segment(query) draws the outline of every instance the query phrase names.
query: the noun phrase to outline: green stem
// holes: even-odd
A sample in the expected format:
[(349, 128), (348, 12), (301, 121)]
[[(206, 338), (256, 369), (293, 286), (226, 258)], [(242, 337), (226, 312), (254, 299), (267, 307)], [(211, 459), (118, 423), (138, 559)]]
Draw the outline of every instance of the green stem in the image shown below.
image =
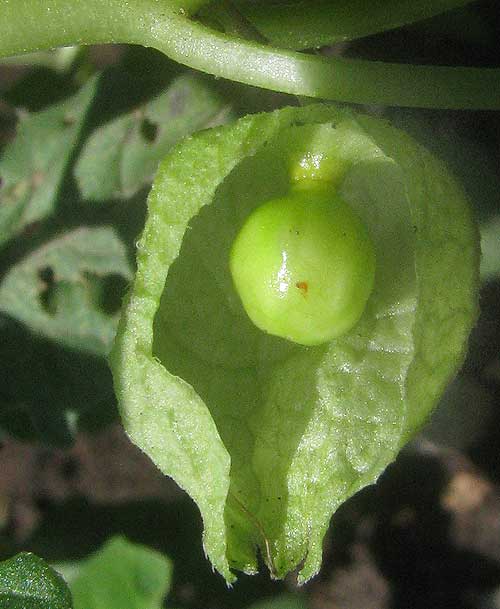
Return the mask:
[(249, 41), (237, 40), (210, 30), (194, 22), (177, 18), (166, 22), (160, 22), (148, 32), (152, 45), (175, 60), (194, 68), (226, 78), (295, 95), (356, 103), (441, 108), (467, 108), (500, 109), (500, 69), (488, 69), (418, 66), (336, 58), (328, 58), (287, 51), (281, 51)]
[(138, 44), (154, 47), (179, 63), (218, 76), (252, 85), (301, 96), (357, 103), (440, 108), (471, 109), (500, 109), (500, 68), (435, 67), (406, 65), (338, 58), (327, 58), (274, 49), (255, 42), (236, 39), (208, 28), (189, 19), (165, 0), (88, 0), (84, 2), (69, 0), (3, 0), (0, 4), (0, 55), (9, 55), (66, 45), (116, 42)]

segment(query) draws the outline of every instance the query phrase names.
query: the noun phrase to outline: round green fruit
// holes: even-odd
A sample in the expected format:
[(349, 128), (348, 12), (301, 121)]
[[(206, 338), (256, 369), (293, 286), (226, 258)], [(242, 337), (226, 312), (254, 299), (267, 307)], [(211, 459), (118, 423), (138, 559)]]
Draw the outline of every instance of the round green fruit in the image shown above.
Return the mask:
[(310, 182), (295, 187), (287, 196), (269, 201), (255, 209), (246, 220), (233, 243), (230, 255), (230, 268), (234, 284), (248, 315), (255, 325), (267, 333), (309, 346), (325, 343), (349, 331), (360, 319), (374, 285), (375, 267), (374, 249), (365, 226), (355, 212), (338, 196), (333, 188), (323, 182)]

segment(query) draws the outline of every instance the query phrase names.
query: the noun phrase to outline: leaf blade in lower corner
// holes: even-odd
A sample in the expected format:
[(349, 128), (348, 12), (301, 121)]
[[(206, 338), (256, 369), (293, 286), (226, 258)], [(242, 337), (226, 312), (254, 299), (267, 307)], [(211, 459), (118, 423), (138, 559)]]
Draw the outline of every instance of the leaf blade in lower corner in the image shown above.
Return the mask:
[(107, 542), (96, 554), (84, 561), (75, 578), (70, 584), (74, 602), (74, 609), (159, 609), (170, 587), (171, 577), (171, 564), (167, 558), (154, 550), (132, 543), (121, 537), (115, 537)]
[(21, 553), (12, 558), (0, 563), (0, 609), (72, 609), (71, 595), (62, 577), (40, 558), (30, 553)]

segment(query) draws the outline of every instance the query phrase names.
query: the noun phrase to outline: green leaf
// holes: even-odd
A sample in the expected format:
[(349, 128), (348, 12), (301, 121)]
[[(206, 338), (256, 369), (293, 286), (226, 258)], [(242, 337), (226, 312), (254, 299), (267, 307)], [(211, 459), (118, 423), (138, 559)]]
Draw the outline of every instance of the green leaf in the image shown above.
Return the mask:
[(174, 144), (183, 137), (202, 128), (220, 123), (228, 117), (228, 109), (204, 77), (197, 75), (185, 74), (178, 77), (159, 95), (142, 106), (98, 128), (87, 141), (75, 167), (75, 176), (83, 198), (101, 202), (107, 199), (129, 197), (151, 182), (159, 162)]
[(164, 598), (170, 589), (171, 577), (171, 564), (167, 558), (154, 550), (132, 543), (121, 537), (115, 537), (106, 543), (96, 554), (79, 565), (72, 568), (68, 573), (73, 572), (74, 580), (69, 579), (75, 609), (160, 609)]
[(0, 563), (0, 609), (72, 609), (70, 592), (61, 576), (40, 558), (30, 553), (22, 553), (10, 559)]
[(0, 163), (0, 246), (20, 232), (29, 224), (46, 219), (56, 211), (59, 193), (68, 165), (77, 143), (88, 110), (93, 100), (98, 80), (92, 78), (74, 97), (38, 113), (21, 116), (16, 137), (4, 150)]
[[(327, 105), (314, 105), (247, 117), (230, 126), (196, 135), (179, 146), (162, 164), (149, 199), (149, 215), (138, 249), (138, 271), (121, 320), (111, 360), (124, 425), (132, 439), (197, 502), (204, 520), (204, 547), (216, 569), (231, 581), (231, 567), (251, 573), (257, 569), (257, 546), (274, 577), (281, 577), (302, 563), (299, 581), (310, 579), (321, 566), (322, 540), (333, 511), (357, 490), (374, 482), (405, 442), (423, 424), (464, 355), (466, 340), (477, 310), (478, 238), (463, 192), (443, 166), (412, 139), (385, 122)], [(364, 221), (374, 245), (377, 263), (374, 291), (358, 324), (347, 334), (321, 347), (302, 347), (264, 334), (248, 320), (234, 291), (228, 269), (230, 245), (245, 219), (261, 202), (287, 194), (290, 182), (289, 165), (305, 155), (324, 156), (346, 170), (338, 191)]]
[(97, 355), (106, 355), (114, 337), (117, 319), (116, 313), (108, 313), (105, 308), (107, 285), (114, 279), (128, 280), (131, 276), (131, 270), (124, 245), (111, 227), (91, 228), (81, 227), (46, 243), (11, 268), (0, 283), (0, 311), (24, 323), (34, 332), (66, 346)]

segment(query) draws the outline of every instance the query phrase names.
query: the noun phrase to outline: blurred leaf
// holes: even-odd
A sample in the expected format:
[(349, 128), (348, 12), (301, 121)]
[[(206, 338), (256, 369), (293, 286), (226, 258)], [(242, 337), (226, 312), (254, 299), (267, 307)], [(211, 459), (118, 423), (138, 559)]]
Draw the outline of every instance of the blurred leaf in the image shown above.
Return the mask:
[(69, 577), (76, 572), (76, 577), (70, 583), (75, 609), (159, 609), (170, 587), (171, 579), (171, 565), (169, 560), (158, 552), (142, 546), (134, 544), (121, 537), (115, 537), (109, 541), (92, 557), (82, 562), (80, 568), (65, 571)]
[(59, 191), (69, 162), (78, 140), (87, 113), (96, 91), (97, 79), (91, 79), (75, 96), (43, 111), (21, 117), (16, 138), (5, 149), (0, 164), (0, 246), (28, 225), (48, 217), (56, 210)]
[(284, 595), (260, 601), (251, 605), (248, 609), (307, 609), (307, 605), (302, 597), (297, 595), (286, 594)]
[(71, 595), (61, 576), (46, 564), (41, 558), (29, 553), (22, 553), (10, 559), (0, 563), (0, 609), (71, 609)]
[(87, 141), (75, 168), (75, 176), (83, 198), (101, 202), (113, 198), (130, 197), (152, 180), (159, 162), (177, 141), (199, 129), (221, 123), (229, 117), (229, 109), (205, 78), (188, 73), (174, 79), (165, 90), (152, 100), (98, 128)]
[(81, 227), (45, 244), (10, 269), (0, 285), (0, 310), (27, 325), (32, 331), (69, 347), (97, 355), (106, 355), (115, 334), (116, 320), (114, 298), (116, 293), (107, 294), (107, 288), (111, 284), (130, 279), (131, 269), (127, 259), (125, 247), (111, 227), (94, 228)]

